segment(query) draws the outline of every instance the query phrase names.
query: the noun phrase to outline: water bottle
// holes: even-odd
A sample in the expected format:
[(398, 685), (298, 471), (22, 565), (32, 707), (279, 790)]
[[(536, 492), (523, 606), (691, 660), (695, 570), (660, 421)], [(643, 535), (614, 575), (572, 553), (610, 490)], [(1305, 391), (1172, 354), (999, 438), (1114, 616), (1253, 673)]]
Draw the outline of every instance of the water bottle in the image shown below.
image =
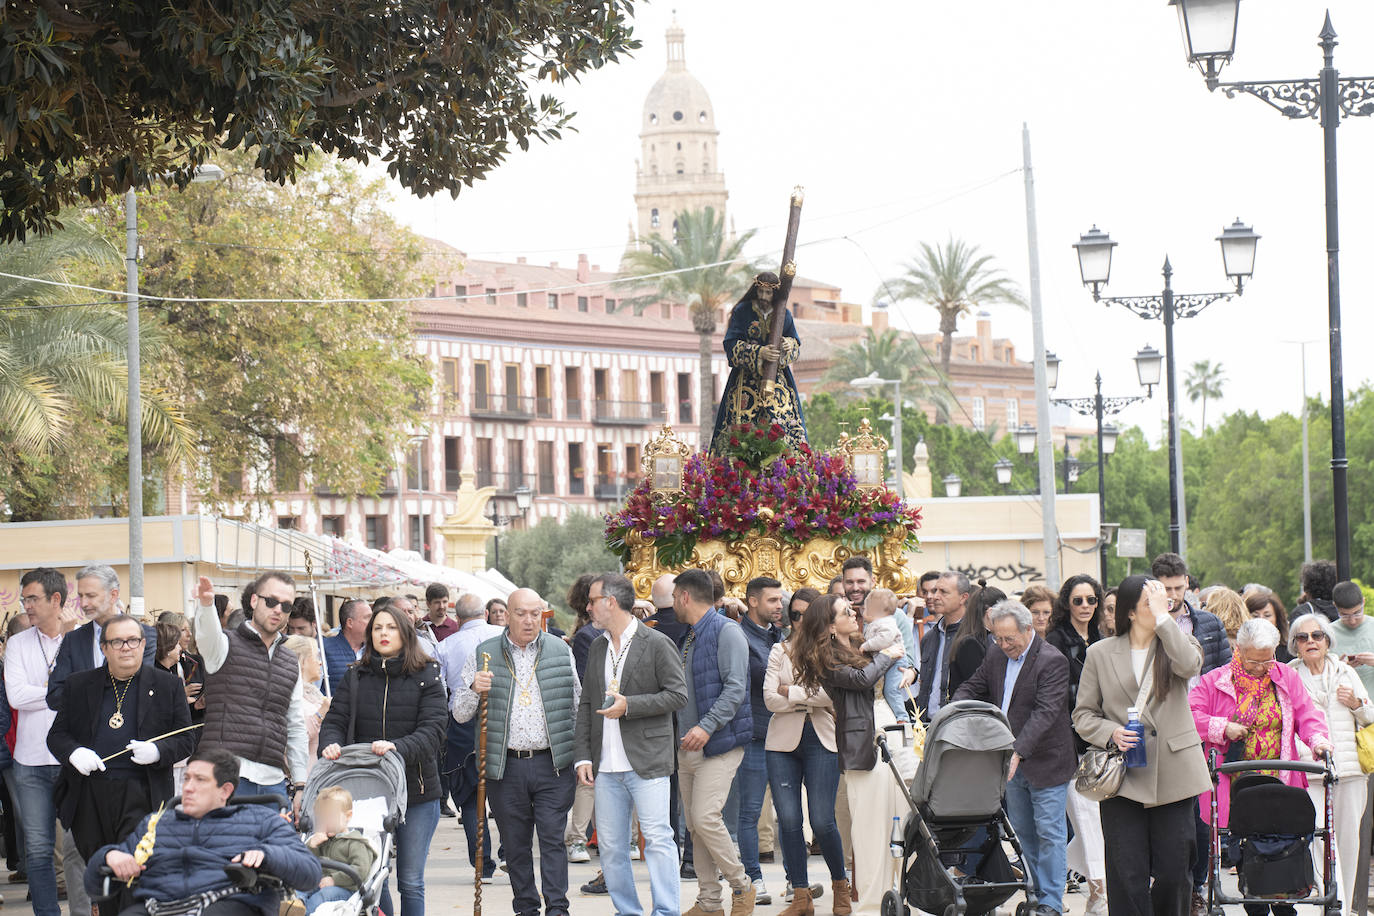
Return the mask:
[(890, 838), (890, 854), (892, 858), (899, 860), (904, 859), (904, 840), (901, 825), (901, 820), (899, 815), (892, 818), (892, 828)]
[(1131, 707), (1127, 709), (1128, 719), (1126, 730), (1136, 736), (1138, 742), (1131, 748), (1126, 750), (1124, 754), (1124, 763), (1127, 768), (1145, 767), (1147, 763), (1147, 754), (1144, 739), (1144, 727), (1140, 720), (1138, 708)]

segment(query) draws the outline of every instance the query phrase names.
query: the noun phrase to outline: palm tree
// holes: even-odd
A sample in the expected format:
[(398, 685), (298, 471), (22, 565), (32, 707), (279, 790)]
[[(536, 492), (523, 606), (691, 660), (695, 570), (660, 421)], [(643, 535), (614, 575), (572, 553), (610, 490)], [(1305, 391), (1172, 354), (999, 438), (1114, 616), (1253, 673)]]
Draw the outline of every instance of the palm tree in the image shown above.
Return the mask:
[(1026, 308), (1026, 302), (1012, 280), (990, 264), (994, 257), (980, 253), (977, 246), (950, 238), (941, 249), (922, 241), (920, 255), (904, 264), (904, 275), (883, 282), (883, 295), (897, 301), (921, 301), (938, 310), (943, 341), (941, 355), (941, 372), (948, 377), (953, 336), (957, 329), (959, 318), (975, 308), (1000, 303)]
[(699, 402), (700, 406), (699, 447), (704, 450), (710, 442), (715, 419), (710, 407), (714, 403), (712, 380), (713, 337), (718, 328), (720, 309), (739, 298), (750, 285), (759, 267), (744, 255), (743, 250), (754, 234), (753, 229), (736, 238), (727, 239), (724, 228), (724, 216), (708, 206), (703, 209), (681, 212), (675, 217), (673, 238), (666, 238), (658, 233), (639, 239), (640, 247), (626, 252), (621, 263), (621, 271), (641, 276), (654, 275), (648, 282), (654, 291), (622, 300), (622, 307), (632, 308), (637, 314), (650, 304), (661, 302), (686, 305), (695, 331), (699, 334)]
[(942, 376), (915, 338), (891, 328), (878, 332), (868, 326), (864, 337), (835, 351), (832, 363), (825, 376), (828, 381), (844, 383), (875, 373), (879, 378), (900, 380), (904, 403), (909, 398), (933, 403), (939, 415), (946, 416), (952, 407), (952, 399), (942, 383)]
[(1223, 395), (1225, 376), (1223, 365), (1219, 361), (1214, 367), (1210, 360), (1200, 360), (1193, 363), (1185, 382), (1190, 402), (1202, 401), (1201, 427), (1204, 432), (1207, 428), (1206, 419), (1207, 402), (1209, 398), (1220, 399)]
[[(119, 305), (61, 305), (72, 297), (66, 289), (37, 281), (65, 281), (68, 269), (78, 263), (116, 265), (120, 257), (111, 244), (74, 222), (50, 235), (0, 246), (0, 272), (13, 276), (0, 278), (0, 437), (18, 448), (45, 454), (52, 452), (71, 434), (70, 421), (75, 405), (86, 405), (104, 416), (121, 417), (127, 406), (127, 323)], [(142, 401), (143, 429), (149, 443), (168, 446), (176, 462), (189, 456), (195, 439), (168, 392), (145, 380)], [(158, 333), (152, 328), (143, 334), (145, 360), (155, 356), (159, 348)]]

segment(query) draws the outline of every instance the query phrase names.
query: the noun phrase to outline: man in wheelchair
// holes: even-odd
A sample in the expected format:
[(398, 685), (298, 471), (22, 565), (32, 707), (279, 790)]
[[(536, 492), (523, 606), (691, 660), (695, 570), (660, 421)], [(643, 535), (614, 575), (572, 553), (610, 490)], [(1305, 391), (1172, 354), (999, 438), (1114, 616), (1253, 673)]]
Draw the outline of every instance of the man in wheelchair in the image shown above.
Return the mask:
[(122, 843), (105, 846), (89, 859), (84, 884), (94, 897), (102, 894), (104, 879), (113, 873), (113, 884), (134, 902), (121, 912), (125, 916), (277, 916), (282, 887), (313, 891), (321, 880), (321, 866), (275, 806), (228, 803), (240, 779), (235, 756), (220, 749), (197, 750), (189, 759), (179, 806), (149, 815)]

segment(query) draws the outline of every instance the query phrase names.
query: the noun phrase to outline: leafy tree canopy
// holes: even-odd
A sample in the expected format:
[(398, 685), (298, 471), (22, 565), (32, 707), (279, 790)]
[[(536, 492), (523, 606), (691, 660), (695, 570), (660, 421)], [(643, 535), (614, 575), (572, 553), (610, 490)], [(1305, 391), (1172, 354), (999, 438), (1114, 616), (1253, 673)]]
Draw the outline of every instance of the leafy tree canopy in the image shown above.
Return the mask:
[(168, 173), (184, 188), (198, 166), (225, 150), (246, 149), (261, 176), (278, 183), (295, 180), (315, 149), (362, 163), (380, 157), (393, 177), (418, 197), (445, 190), (454, 196), (506, 159), (512, 142), (525, 150), (531, 139), (556, 140), (572, 116), (556, 96), (538, 91), (605, 65), (639, 44), (631, 36), (632, 0), (569, 0), (559, 3), (501, 0), (362, 0), (342, 5), (299, 0), (246, 0), (233, 4), (82, 0), (11, 0), (0, 21), (0, 240), (20, 239), (29, 231), (47, 232), (62, 206), (84, 199), (95, 203)]
[[(565, 599), (570, 586), (582, 574), (620, 570), (619, 560), (606, 548), (604, 536), (605, 523), (600, 516), (572, 514), (564, 523), (547, 517), (531, 528), (502, 534), (499, 570), (517, 585), (534, 589), (555, 609), (558, 626), (571, 634), (574, 619)], [(494, 565), (494, 558), (489, 550), (488, 565)]]

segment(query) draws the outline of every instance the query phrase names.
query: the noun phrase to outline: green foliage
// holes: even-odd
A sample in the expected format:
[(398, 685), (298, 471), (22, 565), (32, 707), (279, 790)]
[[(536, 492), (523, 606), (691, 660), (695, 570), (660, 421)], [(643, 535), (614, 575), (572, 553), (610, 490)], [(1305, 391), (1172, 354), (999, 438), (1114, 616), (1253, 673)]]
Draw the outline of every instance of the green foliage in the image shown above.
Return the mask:
[(283, 184), (300, 178), (310, 152), (324, 152), (361, 163), (380, 158), (391, 176), (419, 197), (445, 190), (455, 196), (503, 161), (514, 145), (557, 139), (572, 116), (555, 96), (542, 92), (613, 61), (638, 46), (630, 31), (631, 0), (570, 0), (558, 4), (517, 0), (370, 0), (335, 5), (296, 0), (247, 0), (229, 7), (212, 4), (11, 0), (0, 20), (0, 193), (0, 240), (22, 239), (27, 231), (49, 231), (60, 208), (83, 198), (98, 203), (170, 171), (184, 188), (199, 164), (238, 148), (266, 180)]
[[(699, 404), (713, 405), (712, 380), (713, 336), (717, 330), (719, 310), (742, 296), (761, 267), (747, 258), (743, 251), (755, 234), (752, 229), (732, 240), (725, 235), (724, 213), (717, 214), (712, 206), (675, 214), (673, 238), (657, 233), (638, 240), (639, 247), (627, 250), (621, 264), (621, 273), (635, 275), (665, 274), (646, 281), (653, 290), (622, 299), (620, 307), (640, 312), (653, 303), (664, 302), (687, 306), (695, 331), (699, 334)], [(710, 440), (715, 416), (709, 409), (700, 410), (700, 441), (704, 447)]]
[(904, 408), (912, 400), (934, 405), (939, 414), (947, 416), (952, 408), (953, 400), (948, 390), (942, 383), (942, 376), (914, 337), (890, 328), (878, 333), (868, 326), (864, 338), (847, 345), (836, 352), (830, 369), (826, 371), (825, 379), (847, 389), (851, 380), (875, 374), (879, 378), (900, 380)]
[(883, 283), (879, 291), (879, 298), (891, 297), (896, 301), (919, 301), (931, 306), (939, 312), (943, 346), (941, 356), (941, 372), (948, 378), (953, 338), (959, 318), (982, 306), (1000, 303), (1026, 308), (1026, 302), (1013, 281), (993, 265), (993, 256), (980, 253), (978, 246), (950, 238), (941, 249), (922, 241), (919, 254), (904, 265), (904, 273)]
[(571, 633), (573, 620), (572, 613), (565, 600), (568, 590), (577, 577), (585, 573), (597, 573), (620, 570), (619, 561), (604, 545), (604, 523), (599, 517), (577, 513), (572, 515), (564, 523), (547, 517), (531, 528), (502, 534), (499, 571), (518, 586), (532, 588), (556, 609), (558, 626)]

